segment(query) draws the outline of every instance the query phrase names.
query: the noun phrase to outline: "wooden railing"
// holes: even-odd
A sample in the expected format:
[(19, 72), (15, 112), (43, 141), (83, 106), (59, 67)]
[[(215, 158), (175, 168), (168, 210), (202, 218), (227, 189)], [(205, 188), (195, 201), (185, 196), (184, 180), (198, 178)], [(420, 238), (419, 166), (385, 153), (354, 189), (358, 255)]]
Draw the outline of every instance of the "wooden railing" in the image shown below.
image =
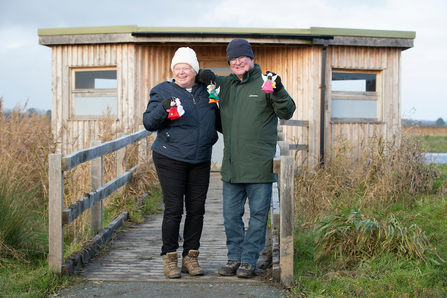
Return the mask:
[[(106, 229), (102, 229), (103, 222), (102, 205), (103, 200), (129, 182), (138, 165), (126, 172), (123, 166), (126, 147), (139, 141), (139, 158), (140, 162), (147, 159), (148, 145), (147, 138), (153, 133), (147, 131), (140, 124), (140, 131), (126, 136), (118, 134), (118, 139), (101, 144), (101, 141), (92, 141), (90, 148), (75, 152), (64, 157), (61, 153), (49, 154), (49, 254), (48, 259), (50, 268), (57, 271), (71, 273), (73, 265), (79, 267), (80, 263), (93, 254), (97, 248), (93, 247), (87, 252), (88, 256), (80, 255), (64, 265), (64, 226), (69, 224), (87, 210), (91, 208), (91, 230), (99, 234), (95, 237), (103, 243), (111, 236), (114, 229), (127, 219), (128, 213), (124, 213), (109, 225)], [(64, 209), (64, 172), (91, 160), (91, 192)], [(117, 151), (117, 177), (103, 186), (103, 164), (102, 157), (107, 154)], [(95, 239), (91, 242), (96, 243)]]
[[(294, 186), (295, 164), (295, 158), (289, 155), (289, 150), (308, 150), (308, 145), (304, 144), (289, 144), (285, 139), (285, 135), (280, 126), (278, 128), (278, 143), (280, 150), (280, 157), (274, 158), (274, 172), (277, 173), (278, 182), (273, 185), (272, 197), (271, 218), (272, 254), (272, 263), (273, 277), (284, 285), (290, 287), (293, 285), (294, 249), (294, 242), (293, 238), (294, 228)], [(308, 121), (291, 120), (287, 121), (281, 120), (279, 125), (303, 126), (308, 126)]]
[[(57, 271), (70, 273), (77, 268), (95, 252), (95, 246), (86, 253), (90, 256), (78, 255), (64, 263), (64, 241), (63, 226), (69, 224), (85, 211), (91, 208), (91, 230), (100, 233), (95, 238), (99, 238), (99, 242), (104, 243), (110, 238), (118, 225), (127, 219), (127, 214), (123, 214), (102, 231), (102, 200), (103, 200), (129, 182), (138, 165), (124, 173), (123, 162), (125, 154), (123, 150), (129, 145), (140, 142), (140, 161), (147, 159), (148, 144), (146, 138), (152, 134), (140, 127), (140, 131), (127, 136), (121, 136), (117, 139), (103, 144), (97, 141), (92, 141), (92, 147), (71, 154), (64, 157), (61, 153), (50, 154), (49, 159), (50, 163), (49, 178), (50, 191), (49, 208), (49, 267)], [(293, 286), (294, 243), (293, 239), (294, 209), (294, 187), (295, 161), (294, 157), (289, 155), (289, 150), (308, 150), (308, 146), (304, 144), (290, 144), (284, 140), (285, 136), (280, 125), (278, 126), (278, 144), (280, 148), (280, 156), (274, 159), (274, 171), (278, 176), (278, 182), (273, 185), (271, 216), (271, 227), (273, 258), (273, 277), (287, 286)], [(91, 192), (68, 207), (64, 209), (64, 191), (63, 186), (64, 172), (69, 170), (87, 161), (91, 161)], [(117, 151), (117, 177), (103, 186), (102, 181), (102, 155)], [(289, 120), (280, 122), (281, 125), (308, 126), (308, 121)], [(105, 235), (106, 239), (100, 238)], [(90, 242), (95, 243), (95, 239)]]

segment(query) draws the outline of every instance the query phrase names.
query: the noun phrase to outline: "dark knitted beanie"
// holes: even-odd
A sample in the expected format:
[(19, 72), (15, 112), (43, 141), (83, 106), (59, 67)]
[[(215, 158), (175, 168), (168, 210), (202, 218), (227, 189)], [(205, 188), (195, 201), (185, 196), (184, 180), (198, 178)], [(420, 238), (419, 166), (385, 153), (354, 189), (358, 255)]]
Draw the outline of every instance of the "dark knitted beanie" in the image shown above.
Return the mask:
[(228, 45), (226, 50), (227, 54), (227, 60), (228, 64), (230, 64), (230, 60), (243, 56), (250, 57), (248, 58), (254, 59), (254, 55), (250, 44), (247, 40), (243, 39), (233, 39)]

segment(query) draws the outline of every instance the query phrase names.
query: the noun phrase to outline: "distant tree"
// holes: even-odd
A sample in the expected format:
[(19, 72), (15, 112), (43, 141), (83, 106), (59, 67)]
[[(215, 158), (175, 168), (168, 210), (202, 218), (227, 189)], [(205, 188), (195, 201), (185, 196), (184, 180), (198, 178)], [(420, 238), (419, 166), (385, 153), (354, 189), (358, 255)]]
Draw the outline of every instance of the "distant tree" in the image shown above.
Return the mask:
[(444, 120), (442, 119), (444, 118), (438, 118), (436, 121), (436, 125), (439, 126), (444, 126), (445, 124)]
[(51, 110), (47, 110), (45, 114), (46, 117), (51, 124)]
[(34, 114), (37, 114), (37, 110), (34, 108), (29, 108), (27, 111), (28, 115), (31, 116)]

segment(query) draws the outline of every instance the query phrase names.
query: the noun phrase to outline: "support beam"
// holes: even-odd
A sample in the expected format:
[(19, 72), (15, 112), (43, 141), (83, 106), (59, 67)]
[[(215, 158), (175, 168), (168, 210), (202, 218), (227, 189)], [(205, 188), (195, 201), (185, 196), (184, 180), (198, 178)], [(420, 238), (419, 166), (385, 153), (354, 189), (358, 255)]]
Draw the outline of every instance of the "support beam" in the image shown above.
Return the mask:
[(293, 242), (294, 211), (294, 160), (293, 156), (281, 156), (281, 172), (279, 182), (280, 180), (280, 257), (281, 281), (285, 286), (290, 287), (293, 285), (294, 280), (293, 276), (294, 258), (294, 240)]
[(49, 154), (49, 254), (48, 256), (49, 268), (60, 273), (62, 268), (64, 253), (64, 235), (62, 221), (62, 211), (64, 203), (63, 190), (63, 182), (62, 161), (63, 154), (59, 153)]
[[(103, 179), (103, 157), (101, 156), (91, 161), (91, 191), (93, 192), (102, 187)], [(103, 202), (101, 201), (93, 206), (92, 205), (91, 212), (91, 232), (98, 233), (102, 231), (103, 219)], [(91, 147), (93, 147), (101, 144), (103, 142), (99, 140), (92, 140), (91, 143)]]

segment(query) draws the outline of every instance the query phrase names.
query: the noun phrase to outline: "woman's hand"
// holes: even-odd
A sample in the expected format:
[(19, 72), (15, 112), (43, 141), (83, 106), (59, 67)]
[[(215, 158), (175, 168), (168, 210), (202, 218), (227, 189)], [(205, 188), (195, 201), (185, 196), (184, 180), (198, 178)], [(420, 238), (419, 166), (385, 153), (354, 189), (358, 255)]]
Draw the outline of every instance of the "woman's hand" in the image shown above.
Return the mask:
[(210, 85), (210, 84), (215, 82), (216, 77), (214, 73), (210, 70), (206, 69), (207, 70), (203, 70), (200, 75), (202, 81), (206, 86)]

